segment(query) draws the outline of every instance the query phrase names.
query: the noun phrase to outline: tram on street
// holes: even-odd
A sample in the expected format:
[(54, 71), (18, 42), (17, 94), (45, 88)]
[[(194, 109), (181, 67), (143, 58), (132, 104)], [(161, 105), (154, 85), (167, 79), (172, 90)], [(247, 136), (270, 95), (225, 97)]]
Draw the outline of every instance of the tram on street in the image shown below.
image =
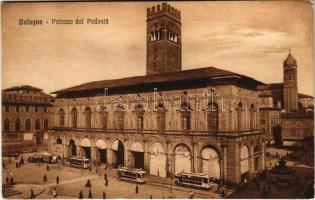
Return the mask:
[(176, 175), (176, 184), (180, 186), (192, 187), (202, 189), (210, 189), (215, 191), (217, 190), (219, 181), (217, 179), (210, 177), (206, 174), (202, 173), (195, 173), (181, 172)]
[(142, 184), (143, 183), (147, 182), (147, 177), (146, 179), (147, 172), (143, 170), (139, 169), (135, 169), (124, 167), (122, 167), (117, 169), (118, 178), (119, 180), (123, 180), (130, 181)]
[(73, 157), (71, 158), (70, 159), (70, 166), (72, 167), (84, 169), (89, 168), (91, 164), (90, 161), (90, 159), (84, 157), (82, 158)]

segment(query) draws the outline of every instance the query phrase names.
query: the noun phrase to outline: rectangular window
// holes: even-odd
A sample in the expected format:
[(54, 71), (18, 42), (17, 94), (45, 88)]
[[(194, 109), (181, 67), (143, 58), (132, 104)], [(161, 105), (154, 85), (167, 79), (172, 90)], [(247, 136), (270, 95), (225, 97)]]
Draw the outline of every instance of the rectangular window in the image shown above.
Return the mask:
[(16, 112), (20, 112), (20, 107), (18, 106), (16, 106)]
[(45, 106), (44, 108), (44, 112), (46, 113), (47, 112), (47, 108)]
[(35, 110), (35, 112), (38, 112), (38, 107), (36, 105)]
[(25, 108), (26, 112), (29, 112), (29, 106), (26, 106)]
[(5, 112), (9, 112), (9, 106), (7, 104), (5, 107)]

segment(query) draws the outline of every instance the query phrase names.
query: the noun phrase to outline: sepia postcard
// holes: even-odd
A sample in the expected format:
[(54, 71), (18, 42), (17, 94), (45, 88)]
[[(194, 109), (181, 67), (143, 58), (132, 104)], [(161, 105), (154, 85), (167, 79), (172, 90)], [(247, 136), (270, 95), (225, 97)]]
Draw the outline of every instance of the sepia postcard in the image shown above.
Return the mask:
[(6, 1), (1, 3), (1, 40), (2, 82), (1, 107), (2, 195), (4, 199), (218, 199), (314, 199), (314, 81), (313, 58), (314, 32), (313, 1), (191, 1), (61, 2), (22, 2)]

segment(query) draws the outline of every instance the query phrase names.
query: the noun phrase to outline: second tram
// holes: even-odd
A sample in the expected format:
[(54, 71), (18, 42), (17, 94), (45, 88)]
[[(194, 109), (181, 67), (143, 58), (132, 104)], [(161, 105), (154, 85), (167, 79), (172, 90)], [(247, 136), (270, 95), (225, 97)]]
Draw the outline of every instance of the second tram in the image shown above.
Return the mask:
[(147, 175), (146, 171), (139, 169), (135, 169), (123, 167), (117, 169), (118, 179), (121, 180), (125, 180), (134, 182), (142, 184), (143, 183), (147, 182), (147, 180), (146, 175)]

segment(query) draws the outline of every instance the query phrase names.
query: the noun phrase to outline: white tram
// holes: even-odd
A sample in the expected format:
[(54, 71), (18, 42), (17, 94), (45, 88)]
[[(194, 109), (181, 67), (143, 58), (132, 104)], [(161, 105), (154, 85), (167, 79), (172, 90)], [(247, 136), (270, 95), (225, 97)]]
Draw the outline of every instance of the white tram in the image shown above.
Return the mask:
[(89, 159), (84, 157), (82, 158), (81, 158), (74, 157), (70, 158), (70, 166), (73, 167), (84, 169), (89, 168), (91, 164)]
[(181, 172), (176, 175), (177, 181), (176, 179), (176, 184), (182, 186), (194, 187), (198, 188), (205, 189), (217, 190), (218, 186), (218, 180), (214, 178), (210, 177), (206, 174), (202, 173), (195, 173)]
[(122, 167), (117, 169), (118, 179), (121, 180), (125, 180), (134, 182), (142, 184), (143, 183), (147, 182), (147, 180), (146, 175), (147, 175), (146, 171), (139, 169), (135, 169), (124, 167)]

